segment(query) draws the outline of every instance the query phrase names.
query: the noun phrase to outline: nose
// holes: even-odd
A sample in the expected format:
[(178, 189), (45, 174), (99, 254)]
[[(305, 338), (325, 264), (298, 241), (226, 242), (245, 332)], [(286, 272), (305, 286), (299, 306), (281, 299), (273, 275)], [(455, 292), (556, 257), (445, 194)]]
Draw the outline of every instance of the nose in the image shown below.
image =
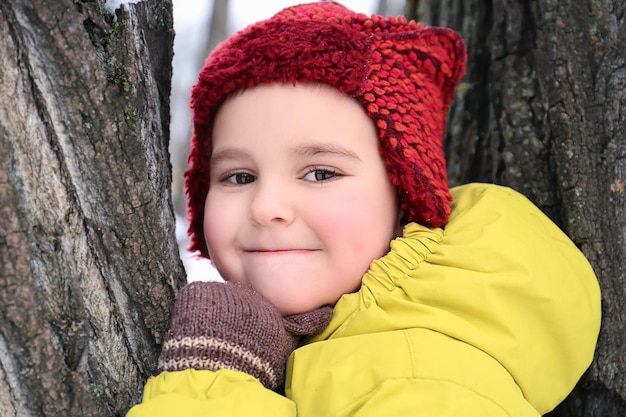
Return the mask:
[(274, 225), (288, 225), (292, 223), (295, 215), (292, 197), (289, 192), (286, 186), (279, 181), (274, 181), (268, 180), (264, 181), (259, 179), (256, 183), (256, 187), (250, 203), (250, 213), (251, 221), (256, 224), (265, 226)]

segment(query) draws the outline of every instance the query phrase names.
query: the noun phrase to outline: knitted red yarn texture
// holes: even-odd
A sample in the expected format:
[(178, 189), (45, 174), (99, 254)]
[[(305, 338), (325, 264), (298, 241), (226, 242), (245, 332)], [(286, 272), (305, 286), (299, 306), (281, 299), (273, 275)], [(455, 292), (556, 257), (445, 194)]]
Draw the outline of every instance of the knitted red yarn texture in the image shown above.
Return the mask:
[(356, 99), (377, 128), (381, 154), (391, 181), (397, 189), (401, 208), (407, 221), (414, 221), (429, 227), (442, 227), (447, 223), (451, 198), (449, 191), (443, 144), (448, 109), (455, 89), (466, 70), (466, 52), (463, 40), (456, 32), (446, 28), (425, 26), (401, 17), (368, 16), (356, 13), (336, 3), (325, 2), (289, 7), (271, 18), (248, 27), (225, 41), (208, 57), (192, 91), (194, 133), (185, 180), (188, 203), (190, 249), (208, 257), (203, 228), (204, 205), (209, 187), (209, 165), (213, 120), (219, 106), (230, 93), (265, 83), (325, 83)]

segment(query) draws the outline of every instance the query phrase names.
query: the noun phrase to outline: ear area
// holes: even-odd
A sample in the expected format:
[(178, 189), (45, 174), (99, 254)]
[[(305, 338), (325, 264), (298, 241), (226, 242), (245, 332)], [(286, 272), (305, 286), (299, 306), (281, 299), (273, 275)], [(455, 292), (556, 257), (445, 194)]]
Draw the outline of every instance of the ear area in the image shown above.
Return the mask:
[(466, 50), (461, 36), (449, 28), (425, 27), (413, 22), (390, 21), (379, 21), (372, 34), (372, 58), (370, 64), (370, 71), (361, 100), (370, 118), (375, 122), (379, 132), (381, 152), (392, 182), (398, 189), (402, 209), (408, 221), (415, 221), (427, 227), (441, 227), (446, 224), (451, 208), (443, 145), (447, 113), (455, 89), (466, 70)]

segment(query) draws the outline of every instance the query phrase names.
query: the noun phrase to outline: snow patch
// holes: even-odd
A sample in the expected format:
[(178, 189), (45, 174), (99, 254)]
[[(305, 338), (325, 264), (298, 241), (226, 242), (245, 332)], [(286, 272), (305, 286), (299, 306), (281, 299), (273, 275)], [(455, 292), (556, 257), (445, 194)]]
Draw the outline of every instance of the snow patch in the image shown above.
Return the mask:
[(104, 9), (108, 12), (114, 16), (115, 16), (115, 10), (121, 7), (122, 3), (123, 4), (137, 3), (144, 0), (106, 0), (104, 4)]

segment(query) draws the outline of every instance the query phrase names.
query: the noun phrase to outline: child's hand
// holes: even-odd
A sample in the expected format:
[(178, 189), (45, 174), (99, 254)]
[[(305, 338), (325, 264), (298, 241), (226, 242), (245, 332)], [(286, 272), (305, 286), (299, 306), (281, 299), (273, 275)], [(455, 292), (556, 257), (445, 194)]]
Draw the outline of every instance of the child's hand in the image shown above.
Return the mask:
[(178, 296), (172, 315), (171, 327), (166, 338), (159, 361), (159, 371), (176, 371), (190, 368), (210, 370), (229, 369), (243, 372), (255, 377), (269, 389), (274, 389), (283, 383), (287, 358), (297, 346), (300, 337), (317, 333), (325, 328), (332, 316), (332, 307), (325, 306), (311, 312), (283, 317), (276, 308), (251, 288), (237, 283), (205, 282), (194, 282), (183, 288)]

